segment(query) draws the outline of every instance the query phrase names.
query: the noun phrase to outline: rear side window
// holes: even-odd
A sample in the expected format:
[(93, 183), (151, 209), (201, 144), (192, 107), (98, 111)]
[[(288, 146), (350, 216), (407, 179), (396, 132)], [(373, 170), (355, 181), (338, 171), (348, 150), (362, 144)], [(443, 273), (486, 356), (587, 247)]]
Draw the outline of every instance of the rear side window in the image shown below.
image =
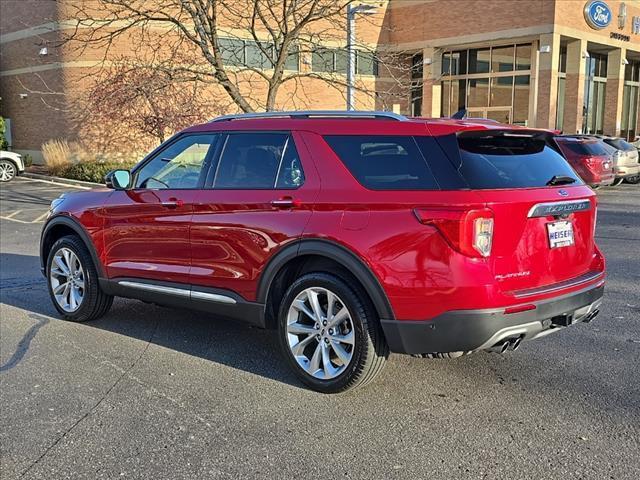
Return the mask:
[(212, 187), (219, 189), (293, 189), (302, 185), (304, 178), (301, 162), (292, 137), (286, 133), (266, 133), (253, 132), (249, 133), (231, 133), (224, 144)]
[(575, 154), (585, 156), (595, 156), (608, 155), (609, 153), (606, 146), (600, 141), (585, 141), (563, 140), (559, 140), (558, 142), (562, 150), (566, 150)]
[(527, 188), (544, 187), (555, 176), (567, 176), (576, 180), (571, 185), (583, 184), (577, 175), (562, 156), (548, 145), (544, 139), (527, 136), (509, 136), (505, 135), (483, 136), (459, 134), (458, 139), (460, 154), (460, 164), (458, 170), (470, 188), (480, 189)]
[(635, 150), (635, 147), (629, 143), (622, 139), (605, 139), (604, 142), (610, 145), (619, 150), (627, 151), (631, 151)]
[(328, 144), (353, 175), (364, 187), (374, 190), (439, 190), (438, 184), (416, 142), (412, 136), (335, 135), (324, 137)]

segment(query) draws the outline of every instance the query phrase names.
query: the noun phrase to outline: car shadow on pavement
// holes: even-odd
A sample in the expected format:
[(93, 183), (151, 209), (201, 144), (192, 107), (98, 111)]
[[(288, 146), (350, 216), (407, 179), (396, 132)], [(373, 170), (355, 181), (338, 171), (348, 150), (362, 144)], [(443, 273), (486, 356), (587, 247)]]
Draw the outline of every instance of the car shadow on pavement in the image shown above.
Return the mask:
[[(276, 337), (272, 331), (252, 327), (241, 322), (221, 318), (211, 314), (194, 311), (162, 307), (135, 300), (116, 298), (110, 312), (100, 319), (84, 323), (82, 325), (134, 338), (193, 356), (198, 357), (301, 388), (302, 386), (288, 369), (280, 355)], [(32, 316), (41, 315), (59, 319), (59, 315), (51, 303), (44, 277), (40, 274), (38, 257), (3, 253), (0, 256), (0, 302), (25, 310)]]
[[(97, 320), (80, 325), (122, 335), (253, 374), (299, 388), (304, 388), (289, 369), (280, 353), (276, 337), (272, 331), (252, 327), (239, 322), (200, 312), (156, 306), (139, 301), (117, 298), (108, 314)], [(447, 377), (447, 385), (475, 384), (475, 388), (504, 389), (514, 395), (518, 392), (527, 392), (535, 398), (544, 392), (550, 397), (560, 396), (580, 399), (598, 411), (617, 410), (624, 417), (636, 417), (639, 410), (636, 397), (629, 397), (625, 389), (610, 387), (606, 369), (598, 374), (590, 369), (586, 371), (570, 361), (571, 356), (560, 347), (541, 344), (535, 348), (504, 355), (481, 353), (453, 360), (412, 360), (409, 364), (404, 360), (388, 366), (386, 378), (387, 387), (402, 392), (418, 388), (416, 384), (396, 383), (395, 375), (404, 379), (404, 369), (409, 368), (420, 377)], [(55, 319), (60, 318), (53, 306), (46, 288), (45, 279), (40, 275), (38, 257), (5, 253), (0, 255), (0, 302), (25, 310), (28, 317), (37, 320), (45, 316)], [(620, 341), (587, 332), (587, 326), (577, 326), (574, 334), (583, 335), (580, 341), (566, 339), (575, 351), (580, 351), (587, 365), (597, 363), (603, 351), (611, 352), (621, 347)], [(40, 326), (27, 330), (16, 351), (21, 359)], [(624, 342), (621, 348), (632, 348), (632, 343)], [(602, 316), (612, 316), (606, 310)], [(598, 318), (594, 325), (606, 319)], [(537, 342), (546, 342), (554, 340), (542, 339)], [(589, 348), (583, 351), (585, 341)]]

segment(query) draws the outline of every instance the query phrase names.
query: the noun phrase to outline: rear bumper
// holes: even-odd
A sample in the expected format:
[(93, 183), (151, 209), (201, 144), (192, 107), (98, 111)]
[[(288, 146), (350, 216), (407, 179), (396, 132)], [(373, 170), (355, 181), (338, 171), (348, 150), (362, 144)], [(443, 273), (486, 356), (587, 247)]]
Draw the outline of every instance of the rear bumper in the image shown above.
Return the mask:
[(498, 348), (506, 342), (518, 342), (543, 336), (552, 333), (572, 324), (589, 321), (597, 314), (604, 291), (604, 283), (602, 281), (578, 291), (545, 300), (531, 303), (535, 309), (513, 313), (505, 313), (505, 308), (450, 311), (427, 321), (380, 320), (391, 352), (413, 354), (440, 353), (482, 350)]
[(615, 178), (625, 178), (632, 177), (636, 176), (640, 174), (640, 164), (637, 164), (628, 166), (624, 165), (615, 167)]

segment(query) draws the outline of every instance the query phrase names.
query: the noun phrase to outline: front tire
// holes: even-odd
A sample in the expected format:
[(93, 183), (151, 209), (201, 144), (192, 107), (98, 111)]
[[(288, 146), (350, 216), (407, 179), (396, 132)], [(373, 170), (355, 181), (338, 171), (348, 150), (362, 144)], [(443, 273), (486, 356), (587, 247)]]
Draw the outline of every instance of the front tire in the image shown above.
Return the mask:
[(17, 169), (15, 165), (11, 161), (4, 159), (0, 159), (0, 182), (6, 182), (10, 181), (15, 177), (17, 173)]
[(375, 310), (361, 287), (348, 285), (342, 278), (326, 273), (309, 273), (296, 280), (288, 289), (281, 304), (278, 320), (278, 335), (284, 356), (298, 378), (314, 390), (324, 393), (338, 393), (366, 385), (380, 373), (388, 356), (388, 347), (384, 339)]
[(103, 316), (111, 307), (113, 300), (113, 296), (107, 295), (100, 289), (97, 271), (87, 247), (79, 237), (72, 235), (61, 238), (54, 243), (48, 255), (46, 271), (48, 290), (54, 306), (64, 319), (77, 322), (89, 321)]

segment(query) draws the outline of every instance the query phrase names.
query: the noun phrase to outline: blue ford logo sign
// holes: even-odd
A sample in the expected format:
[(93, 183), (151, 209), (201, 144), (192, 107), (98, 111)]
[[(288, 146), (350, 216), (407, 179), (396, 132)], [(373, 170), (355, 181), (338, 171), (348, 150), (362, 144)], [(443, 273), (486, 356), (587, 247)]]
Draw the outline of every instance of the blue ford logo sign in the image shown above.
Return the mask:
[(612, 17), (612, 12), (608, 5), (602, 0), (593, 0), (586, 3), (584, 10), (584, 16), (589, 26), (595, 29), (602, 29), (606, 27), (611, 23)]
[(564, 197), (568, 196), (568, 192), (566, 190), (560, 189), (558, 192), (559, 195)]

